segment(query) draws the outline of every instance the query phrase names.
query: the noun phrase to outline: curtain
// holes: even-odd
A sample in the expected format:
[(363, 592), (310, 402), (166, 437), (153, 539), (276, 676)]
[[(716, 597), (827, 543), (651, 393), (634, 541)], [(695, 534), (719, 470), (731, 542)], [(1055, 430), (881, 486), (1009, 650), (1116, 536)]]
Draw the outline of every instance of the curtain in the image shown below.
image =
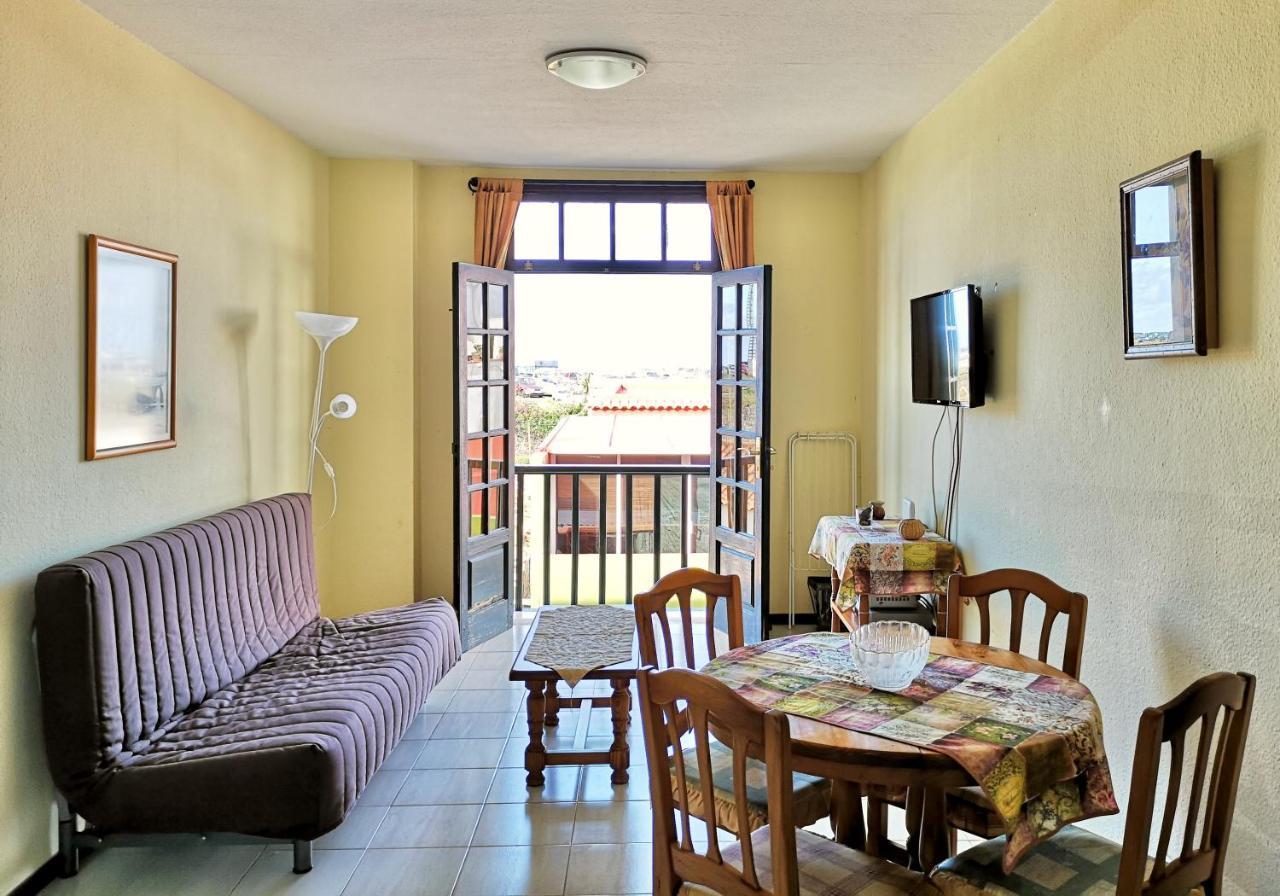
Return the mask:
[(722, 268), (726, 270), (754, 265), (753, 197), (746, 181), (708, 181), (706, 185), (707, 199), (711, 212), (713, 234), (719, 251)]
[(501, 269), (505, 265), (517, 211), (523, 194), (523, 181), (519, 179), (487, 178), (478, 178), (475, 199), (474, 262), (479, 265)]

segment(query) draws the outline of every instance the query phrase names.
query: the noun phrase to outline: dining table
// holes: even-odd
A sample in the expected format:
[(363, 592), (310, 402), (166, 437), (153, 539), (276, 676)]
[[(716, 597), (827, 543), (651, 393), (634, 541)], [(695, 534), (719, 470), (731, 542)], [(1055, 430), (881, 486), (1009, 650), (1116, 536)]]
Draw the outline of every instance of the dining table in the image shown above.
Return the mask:
[[(903, 727), (901, 716), (951, 689), (951, 703), (975, 697), (996, 705), (1006, 696), (1018, 710), (1017, 689), (1033, 686), (1021, 703), (1038, 705), (1046, 726), (1066, 732), (1069, 748), (1080, 751), (1077, 757), (1083, 782), (1078, 805), (1062, 797), (1061, 787), (1054, 793), (1056, 818), (1037, 816), (1031, 829), (1010, 834), (1017, 848), (1011, 864), (1058, 826), (1085, 818), (1118, 812), (1101, 743), (1101, 717), (1087, 688), (1058, 669), (1013, 651), (956, 639), (933, 637), (926, 672), (902, 694), (874, 691), (861, 680), (849, 652), (847, 635), (811, 632), (749, 645), (719, 655), (699, 670), (730, 685), (741, 696), (762, 707), (780, 709), (788, 713), (794, 770), (832, 780), (839, 794), (861, 794), (867, 785), (908, 791), (908, 840), (905, 849), (867, 839), (866, 851), (928, 870), (948, 856), (950, 848), (945, 799), (947, 789), (986, 783), (952, 746), (966, 741), (952, 732), (926, 745), (932, 734), (919, 736)], [(999, 756), (1002, 730), (1020, 727), (983, 718), (970, 721), (988, 725), (964, 728), (967, 737), (987, 737), (992, 742), (990, 756)], [(1028, 777), (1054, 753), (1052, 736), (1041, 732), (1024, 764)], [(964, 688), (937, 679), (948, 677), (957, 669)], [(815, 672), (809, 657), (819, 657), (830, 673)], [(868, 718), (883, 707), (892, 725)], [(853, 708), (843, 708), (840, 695), (854, 699)], [(997, 711), (995, 715), (1013, 719), (1018, 716)], [(944, 669), (930, 679), (928, 669)], [(869, 698), (872, 712), (862, 710)]]

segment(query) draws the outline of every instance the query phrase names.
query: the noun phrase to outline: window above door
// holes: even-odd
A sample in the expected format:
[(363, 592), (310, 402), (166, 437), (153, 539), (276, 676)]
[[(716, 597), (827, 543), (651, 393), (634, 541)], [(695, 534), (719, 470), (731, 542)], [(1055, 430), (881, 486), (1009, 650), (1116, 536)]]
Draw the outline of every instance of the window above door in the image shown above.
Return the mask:
[(708, 273), (720, 270), (704, 182), (590, 181), (550, 181), (526, 180), (506, 268), (523, 273)]

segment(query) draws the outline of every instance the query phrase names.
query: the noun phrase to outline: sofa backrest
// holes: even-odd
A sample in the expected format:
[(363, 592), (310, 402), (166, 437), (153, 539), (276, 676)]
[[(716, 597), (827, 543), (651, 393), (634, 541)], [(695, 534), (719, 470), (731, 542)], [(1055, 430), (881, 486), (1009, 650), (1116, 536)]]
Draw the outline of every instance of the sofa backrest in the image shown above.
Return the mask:
[(318, 614), (309, 495), (289, 494), (252, 503), (50, 567), (39, 575), (36, 586), (36, 628), (46, 745), (55, 781), (69, 797), (119, 761), (122, 754), (144, 751), (154, 734), (214, 693), (258, 667)]

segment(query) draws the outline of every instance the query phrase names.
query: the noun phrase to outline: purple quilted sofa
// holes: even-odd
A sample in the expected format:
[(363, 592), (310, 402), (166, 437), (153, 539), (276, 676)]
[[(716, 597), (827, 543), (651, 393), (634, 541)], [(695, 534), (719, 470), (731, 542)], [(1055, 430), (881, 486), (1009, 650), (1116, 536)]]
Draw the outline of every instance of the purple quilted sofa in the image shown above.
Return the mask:
[[(111, 833), (224, 832), (294, 841), (295, 872), (310, 869), (310, 841), (337, 826), (462, 649), (452, 607), (439, 598), (336, 620), (319, 616), (309, 495), (289, 494), (256, 502), (47, 568), (36, 584), (36, 626), (46, 751), (53, 779), (66, 803), (60, 839), (66, 874), (77, 870), (77, 846)], [(89, 824), (89, 835), (75, 832), (77, 814)]]

